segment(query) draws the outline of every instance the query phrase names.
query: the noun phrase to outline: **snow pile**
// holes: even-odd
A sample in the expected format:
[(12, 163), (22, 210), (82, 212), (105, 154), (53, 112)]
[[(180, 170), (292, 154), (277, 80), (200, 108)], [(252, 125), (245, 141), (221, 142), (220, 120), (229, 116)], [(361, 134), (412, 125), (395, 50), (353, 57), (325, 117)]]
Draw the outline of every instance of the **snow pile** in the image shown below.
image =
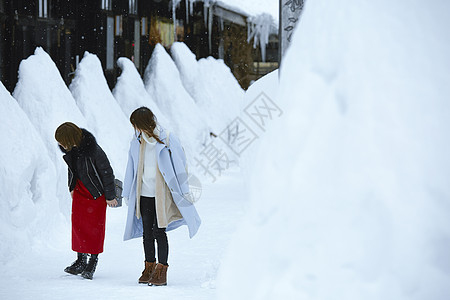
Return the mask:
[(278, 68), (262, 77), (255, 82), (249, 87), (245, 93), (245, 95), (242, 110), (249, 105), (263, 93), (267, 95), (271, 100), (277, 103), (278, 101), (279, 77)]
[(177, 67), (180, 74), (180, 77), (184, 87), (187, 91), (197, 103), (201, 101), (201, 97), (196, 95), (200, 92), (199, 79), (199, 69), (197, 61), (195, 54), (191, 52), (187, 45), (181, 42), (176, 42), (171, 45), (170, 51), (171, 56)]
[(239, 115), (245, 93), (234, 76), (231, 72), (228, 66), (227, 67), (222, 60), (210, 57), (206, 58), (203, 58), (198, 61), (199, 69), (202, 79), (204, 91), (214, 91), (212, 103), (202, 102), (201, 104), (206, 111), (206, 113), (212, 113), (221, 118), (224, 122), (234, 118), (238, 113)]
[(450, 184), (450, 137), (446, 131), (450, 126), (450, 94), (449, 21), (446, 15), (450, 8), (450, 3), (443, 1), (429, 1), (425, 7), (421, 1), (362, 1), (333, 2), (318, 0), (307, 2), (300, 24), (295, 32), (293, 42), (283, 62), (281, 73), (279, 104), (285, 113), (263, 137), (251, 183), (252, 208), (242, 223), (224, 263), (220, 283), (220, 299), (428, 299), (448, 299), (450, 295), (450, 218)]
[(204, 121), (204, 117), (192, 98), (185, 90), (181, 81), (179, 72), (174, 62), (164, 48), (159, 44), (157, 44), (145, 72), (144, 80), (146, 88), (151, 97), (155, 100), (162, 113), (171, 121), (171, 127), (174, 133), (178, 135), (186, 151), (187, 156), (191, 157), (197, 153), (201, 145), (205, 143), (208, 138), (210, 130)]
[[(267, 110), (264, 109), (264, 105), (261, 101), (262, 97), (267, 100), (267, 104), (271, 109), (276, 108), (272, 105), (278, 103), (278, 92), (279, 76), (278, 70), (275, 70), (270, 73), (262, 77), (250, 86), (245, 93), (244, 101), (242, 103), (240, 118), (245, 122), (258, 137), (241, 155), (239, 161), (240, 169), (245, 179), (250, 177), (255, 166), (258, 162), (254, 152), (260, 147), (261, 141), (265, 136), (267, 130), (274, 125), (274, 121), (282, 116), (284, 112), (273, 111), (269, 114)], [(262, 128), (256, 124), (255, 120), (260, 122), (255, 106), (259, 109), (261, 114), (265, 116), (263, 119), (265, 123)]]
[(30, 251), (30, 241), (42, 240), (44, 241), (50, 239), (48, 233), (54, 228), (59, 226), (62, 219), (58, 209), (58, 201), (56, 197), (55, 170), (53, 163), (49, 159), (48, 152), (40, 136), (28, 118), (15, 100), (11, 96), (4, 86), (0, 83), (0, 137), (2, 144), (2, 151), (0, 158), (0, 262), (7, 262), (13, 257)]
[(62, 79), (58, 70), (55, 64), (47, 53), (42, 48), (38, 47), (33, 55), (21, 62), (19, 67), (18, 82), (13, 93), (14, 97), (39, 133), (46, 147), (51, 160), (55, 163), (56, 171), (57, 191), (56, 195), (60, 202), (60, 209), (67, 216), (69, 216), (71, 201), (67, 186), (67, 166), (62, 158), (62, 153), (58, 147), (54, 135), (56, 128), (61, 124), (68, 121), (72, 122), (82, 127), (86, 127), (86, 121), (78, 108), (72, 95)]
[(86, 119), (89, 125), (86, 129), (93, 133), (96, 138), (98, 143), (103, 149), (107, 155), (112, 165), (116, 177), (123, 180), (126, 166), (126, 160), (129, 144), (133, 133), (131, 124), (125, 116), (109, 89), (108, 85), (103, 73), (101, 63), (97, 56), (86, 52), (76, 71), (75, 77), (70, 85), (70, 89), (79, 107)]
[(244, 95), (244, 91), (240, 86), (228, 67), (224, 64), (222, 60), (217, 60), (211, 57), (197, 61), (194, 55), (184, 43), (175, 42), (171, 47), (171, 54), (175, 63), (178, 68), (183, 85), (188, 92), (195, 101), (200, 110), (203, 114), (208, 125), (215, 134), (219, 134), (239, 115)]
[(127, 58), (122, 57), (118, 59), (117, 64), (122, 71), (113, 90), (113, 94), (128, 119), (133, 111), (138, 108), (144, 106), (150, 108), (157, 118), (159, 123), (166, 127), (167, 127), (169, 123), (157, 106), (155, 102), (147, 92), (143, 82), (133, 62)]

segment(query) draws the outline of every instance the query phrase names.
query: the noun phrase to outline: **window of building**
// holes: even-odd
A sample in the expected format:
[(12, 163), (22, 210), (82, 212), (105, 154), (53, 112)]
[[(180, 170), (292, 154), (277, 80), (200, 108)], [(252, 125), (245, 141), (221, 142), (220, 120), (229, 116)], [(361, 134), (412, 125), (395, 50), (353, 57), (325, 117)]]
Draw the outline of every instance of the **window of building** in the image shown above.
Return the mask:
[(112, 0), (102, 0), (102, 4), (101, 8), (104, 10), (112, 10)]
[(107, 17), (107, 24), (106, 45), (106, 69), (111, 70), (114, 68), (114, 18), (112, 17)]
[(148, 32), (148, 18), (146, 17), (142, 17), (141, 20), (141, 34), (142, 36), (146, 36)]
[(140, 25), (140, 21), (139, 20), (135, 20), (134, 25), (134, 61), (135, 65), (139, 70), (140, 66)]
[(123, 20), (122, 15), (116, 15), (115, 18), (115, 36), (122, 36), (123, 32)]
[(41, 18), (47, 18), (48, 16), (48, 0), (39, 0), (39, 15), (37, 15)]
[(137, 15), (138, 13), (137, 4), (137, 0), (129, 0), (129, 12), (130, 14), (134, 14)]

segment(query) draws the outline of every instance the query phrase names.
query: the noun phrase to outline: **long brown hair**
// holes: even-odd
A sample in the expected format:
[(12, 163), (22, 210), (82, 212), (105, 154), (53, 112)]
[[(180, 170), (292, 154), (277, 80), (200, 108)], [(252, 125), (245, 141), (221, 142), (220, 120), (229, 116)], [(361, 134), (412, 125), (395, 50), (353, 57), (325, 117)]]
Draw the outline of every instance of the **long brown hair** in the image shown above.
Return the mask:
[(140, 131), (145, 133), (149, 136), (154, 138), (158, 142), (162, 144), (163, 143), (159, 138), (154, 132), (157, 124), (157, 120), (156, 117), (150, 109), (146, 107), (141, 107), (132, 112), (130, 117), (130, 121), (133, 126), (135, 130)]
[(81, 142), (82, 138), (82, 131), (78, 126), (73, 123), (69, 122), (65, 122), (58, 127), (55, 132), (55, 138), (59, 144), (60, 144), (68, 151), (70, 151), (73, 147), (74, 146), (79, 146)]

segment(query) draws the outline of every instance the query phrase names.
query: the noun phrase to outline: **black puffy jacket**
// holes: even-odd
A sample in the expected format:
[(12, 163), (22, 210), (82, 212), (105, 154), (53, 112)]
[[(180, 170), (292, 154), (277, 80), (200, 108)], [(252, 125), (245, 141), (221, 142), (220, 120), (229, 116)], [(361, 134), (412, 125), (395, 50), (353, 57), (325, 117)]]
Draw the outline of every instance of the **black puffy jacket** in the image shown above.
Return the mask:
[(68, 166), (68, 183), (70, 192), (74, 190), (76, 183), (76, 179), (79, 179), (84, 185), (93, 197), (95, 200), (104, 194), (107, 200), (111, 200), (115, 198), (114, 174), (109, 161), (105, 153), (97, 143), (94, 136), (86, 130), (82, 129), (83, 134), (81, 142), (78, 147), (73, 147), (69, 152), (60, 146), (60, 148), (65, 154), (63, 157)]

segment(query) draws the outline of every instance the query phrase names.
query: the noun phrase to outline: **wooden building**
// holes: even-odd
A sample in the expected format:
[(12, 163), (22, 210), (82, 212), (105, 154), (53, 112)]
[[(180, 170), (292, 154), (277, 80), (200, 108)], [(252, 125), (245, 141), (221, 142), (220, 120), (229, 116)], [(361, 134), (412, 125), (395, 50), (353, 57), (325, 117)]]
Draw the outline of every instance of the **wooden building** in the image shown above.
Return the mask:
[[(0, 79), (9, 91), (13, 90), (17, 81), (17, 73), (20, 62), (32, 54), (37, 46), (41, 46), (53, 59), (66, 83), (70, 83), (77, 65), (86, 51), (96, 54), (101, 61), (109, 86), (113, 87), (120, 71), (116, 65), (117, 58), (125, 56), (132, 59), (140, 73), (143, 74), (155, 45), (160, 43), (168, 49), (174, 41), (184, 41), (196, 55), (198, 59), (212, 55), (217, 58), (222, 58), (231, 69), (243, 88), (247, 88), (251, 80), (263, 75), (268, 69), (254, 68), (261, 63), (261, 54), (259, 49), (254, 49), (251, 42), (247, 42), (247, 16), (216, 4), (205, 7), (202, 1), (193, 2), (193, 11), (187, 10), (185, 1), (181, 1), (173, 13), (170, 0), (0, 0), (0, 19), (2, 25), (0, 29)], [(277, 66), (277, 51), (268, 50), (267, 61)], [(275, 35), (269, 48), (277, 48), (277, 40)]]

